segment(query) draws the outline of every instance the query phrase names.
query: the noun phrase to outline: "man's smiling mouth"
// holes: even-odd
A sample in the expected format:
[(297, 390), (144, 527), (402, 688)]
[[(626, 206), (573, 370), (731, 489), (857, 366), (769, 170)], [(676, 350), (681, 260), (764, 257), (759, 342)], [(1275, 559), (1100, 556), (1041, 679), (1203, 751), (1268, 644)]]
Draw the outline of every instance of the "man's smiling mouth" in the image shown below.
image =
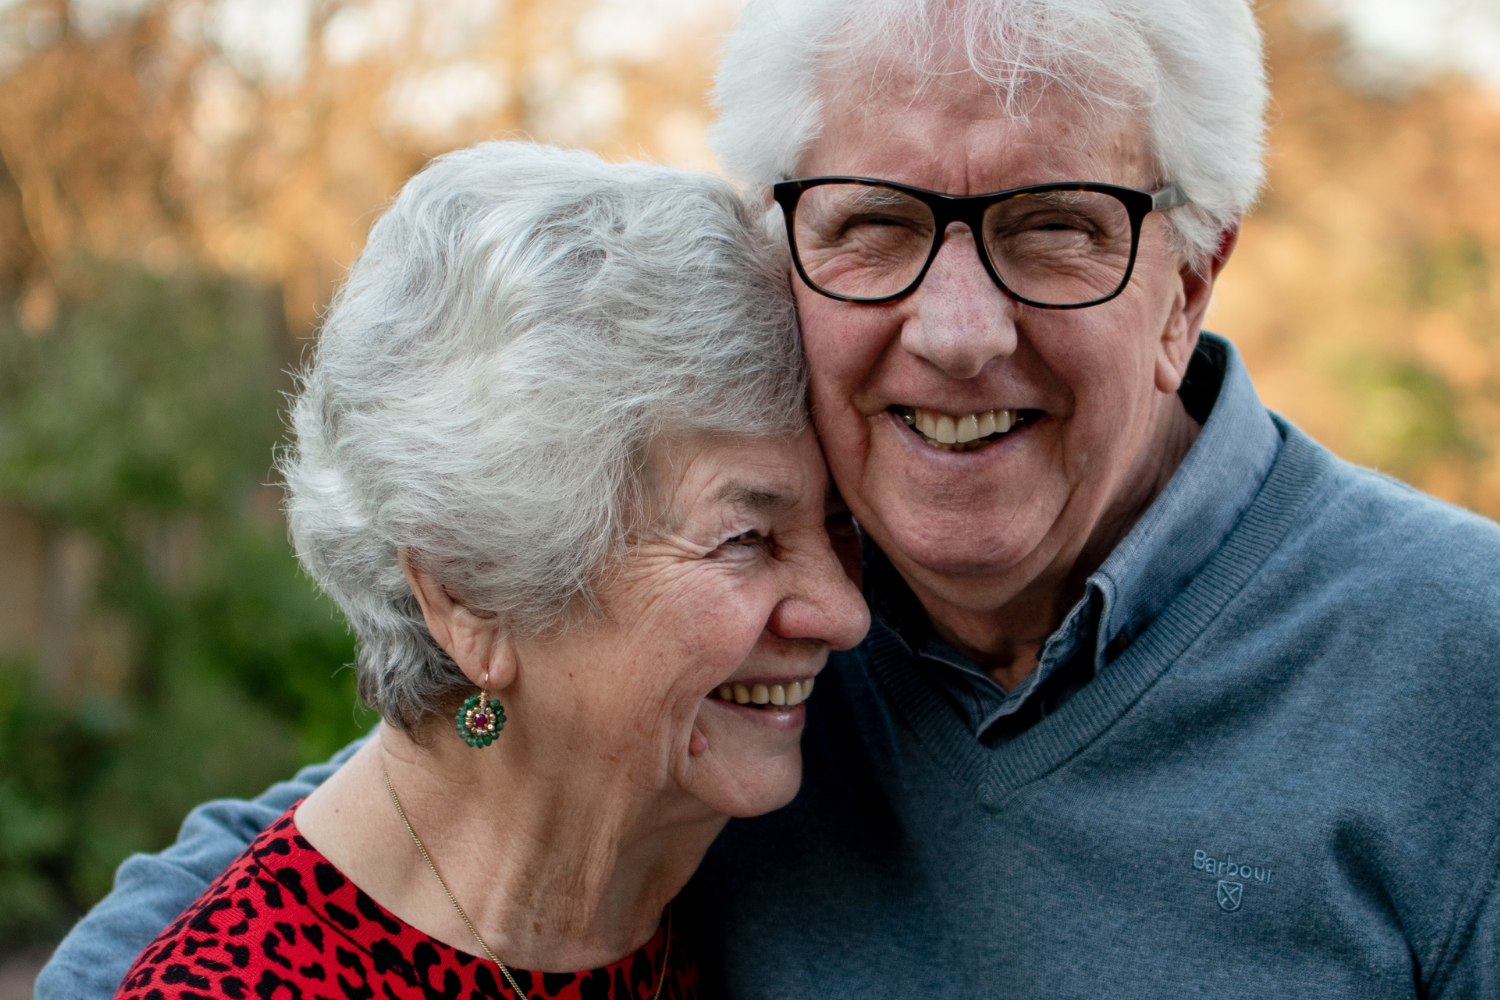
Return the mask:
[(1041, 415), (1040, 410), (989, 410), (957, 416), (917, 407), (893, 406), (888, 408), (931, 447), (948, 451), (964, 451), (975, 450), (1001, 438), (1023, 424)]

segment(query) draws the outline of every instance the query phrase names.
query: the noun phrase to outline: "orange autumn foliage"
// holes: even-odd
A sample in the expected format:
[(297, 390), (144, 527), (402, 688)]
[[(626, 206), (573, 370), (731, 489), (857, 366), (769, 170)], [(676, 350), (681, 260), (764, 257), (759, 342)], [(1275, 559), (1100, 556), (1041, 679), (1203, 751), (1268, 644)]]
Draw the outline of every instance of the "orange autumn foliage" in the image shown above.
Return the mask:
[(1465, 78), (1445, 77), (1394, 97), (1362, 93), (1345, 83), (1340, 39), (1300, 29), (1285, 2), (1262, 6), (1273, 84), (1270, 184), (1261, 204), (1246, 221), (1238, 249), (1218, 289), (1209, 324), (1240, 345), (1263, 399), (1338, 453), (1493, 517), (1500, 516), (1500, 189), (1500, 101)]

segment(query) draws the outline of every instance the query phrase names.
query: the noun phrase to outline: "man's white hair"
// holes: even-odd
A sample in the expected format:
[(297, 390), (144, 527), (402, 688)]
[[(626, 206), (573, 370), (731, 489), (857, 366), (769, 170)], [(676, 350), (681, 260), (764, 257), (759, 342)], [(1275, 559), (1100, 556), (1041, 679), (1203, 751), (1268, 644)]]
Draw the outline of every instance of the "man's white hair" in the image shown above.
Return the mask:
[(290, 411), (295, 443), (281, 459), (292, 539), (305, 569), (342, 608), (360, 640), (360, 693), (388, 719), (408, 727), (449, 702), (468, 682), (431, 639), (397, 560), (401, 550), (466, 605), (522, 636), (567, 626), (593, 604), (596, 583), (621, 554), (639, 517), (655, 516), (644, 477), (649, 449), (660, 439), (705, 434), (786, 436), (805, 427), (805, 376), (787, 282), (787, 256), (726, 181), (655, 166), (608, 164), (592, 154), (514, 143), (488, 143), (438, 158), (408, 182), (375, 227), (328, 314), (315, 355)]
[(795, 175), (799, 159), (820, 134), (826, 86), (853, 82), (849, 74), (875, 72), (892, 58), (906, 62), (919, 78), (934, 80), (951, 70), (942, 53), (958, 50), (978, 76), (995, 87), (1002, 108), (1023, 120), (1047, 87), (1058, 87), (1097, 113), (1124, 112), (1143, 116), (1162, 180), (1179, 183), (1191, 203), (1169, 215), (1189, 257), (1199, 263), (1216, 249), (1220, 232), (1254, 203), (1264, 179), (1264, 116), (1267, 94), (1261, 39), (1249, 0), (748, 0), (729, 40), (713, 93), (720, 116), (711, 135), (717, 153), (728, 172), (761, 188)]

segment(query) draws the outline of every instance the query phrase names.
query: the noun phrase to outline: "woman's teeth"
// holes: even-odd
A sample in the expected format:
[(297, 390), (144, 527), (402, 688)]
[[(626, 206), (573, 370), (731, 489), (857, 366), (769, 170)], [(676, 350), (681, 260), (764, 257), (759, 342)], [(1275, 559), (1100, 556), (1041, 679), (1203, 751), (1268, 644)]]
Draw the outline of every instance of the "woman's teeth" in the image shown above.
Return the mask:
[(811, 696), (815, 679), (810, 677), (787, 685), (777, 684), (768, 685), (759, 683), (751, 685), (737, 684), (722, 684), (713, 695), (722, 700), (764, 708), (778, 708), (795, 706)]
[(955, 417), (951, 415), (918, 407), (896, 407), (897, 412), (907, 425), (922, 435), (926, 443), (942, 450), (965, 451), (980, 447), (989, 440), (1006, 434), (1020, 422), (1020, 411), (1004, 409), (983, 411)]

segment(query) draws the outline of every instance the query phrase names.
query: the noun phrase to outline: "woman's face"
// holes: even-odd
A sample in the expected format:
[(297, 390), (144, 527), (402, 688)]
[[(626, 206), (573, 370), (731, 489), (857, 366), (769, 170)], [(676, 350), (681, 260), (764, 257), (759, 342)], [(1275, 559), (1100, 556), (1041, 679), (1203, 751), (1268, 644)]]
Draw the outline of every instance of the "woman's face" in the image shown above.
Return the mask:
[[(618, 766), (634, 794), (676, 793), (727, 816), (752, 816), (780, 807), (796, 794), (801, 776), (800, 741), (806, 707), (791, 703), (825, 665), (828, 651), (854, 646), (866, 633), (870, 620), (862, 597), (845, 574), (825, 528), (829, 485), (821, 451), (810, 429), (794, 440), (707, 438), (661, 446), (652, 457), (651, 472), (664, 513), (642, 535), (599, 593), (607, 620), (572, 630), (558, 639), (517, 644), (517, 676), (511, 692), (517, 723), (576, 754)], [(742, 688), (752, 702), (740, 705), (733, 695)]]

